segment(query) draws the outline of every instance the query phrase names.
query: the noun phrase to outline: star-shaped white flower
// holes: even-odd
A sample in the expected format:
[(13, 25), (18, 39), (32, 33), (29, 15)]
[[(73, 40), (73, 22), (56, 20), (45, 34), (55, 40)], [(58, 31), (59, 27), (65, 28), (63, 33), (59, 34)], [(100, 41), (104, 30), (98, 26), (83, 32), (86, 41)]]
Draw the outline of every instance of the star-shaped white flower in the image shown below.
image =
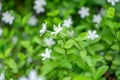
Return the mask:
[(54, 42), (53, 38), (45, 38), (44, 40), (45, 44), (49, 47), (53, 46), (55, 44), (55, 40)]
[(67, 28), (71, 27), (71, 26), (73, 22), (70, 16), (69, 18), (63, 21), (63, 26), (67, 27)]
[(31, 16), (27, 23), (28, 25), (35, 26), (36, 25), (38, 21), (36, 17), (35, 16)]
[(2, 22), (3, 20), (6, 24), (7, 23), (11, 25), (12, 24), (14, 20), (14, 16), (13, 16), (7, 11), (3, 13), (2, 16)]
[(0, 1), (0, 12), (2, 9), (2, 3)]
[(87, 7), (83, 7), (78, 11), (78, 15), (79, 14), (81, 18), (84, 18), (90, 15), (89, 12), (89, 8)]
[(57, 35), (59, 32), (60, 34), (60, 32), (62, 29), (61, 24), (59, 24), (58, 27), (54, 25), (53, 24), (54, 30), (55, 31), (50, 34), (54, 34)]
[(44, 6), (46, 5), (46, 1), (44, 0), (35, 0), (33, 8), (36, 12), (37, 14), (41, 13), (45, 11)]
[(41, 55), (43, 57), (42, 60), (46, 60), (44, 59), (49, 58), (52, 56), (50, 56), (51, 50), (50, 51), (47, 47), (44, 54), (43, 52)]
[(4, 72), (0, 74), (0, 80), (5, 80), (4, 73)]
[(94, 39), (99, 37), (99, 36), (96, 32), (96, 30), (93, 31), (89, 30), (88, 31), (88, 38), (94, 40)]
[(40, 35), (41, 36), (45, 33), (47, 28), (46, 29), (47, 23), (43, 23), (42, 25), (42, 29), (39, 31)]
[(0, 36), (1, 36), (3, 32), (2, 28), (0, 28)]
[(93, 17), (92, 21), (97, 24), (101, 24), (100, 23), (102, 19), (101, 15), (99, 14), (95, 15), (93, 15)]
[(113, 6), (118, 2), (120, 1), (118, 0), (107, 0), (108, 3), (111, 3), (112, 7)]

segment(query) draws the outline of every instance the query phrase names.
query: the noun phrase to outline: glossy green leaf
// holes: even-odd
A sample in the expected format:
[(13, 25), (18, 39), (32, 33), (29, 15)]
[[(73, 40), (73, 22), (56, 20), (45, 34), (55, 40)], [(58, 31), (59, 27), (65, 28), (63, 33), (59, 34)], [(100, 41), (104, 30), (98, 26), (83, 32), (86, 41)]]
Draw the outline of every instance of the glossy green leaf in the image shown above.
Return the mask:
[(98, 68), (94, 75), (94, 80), (99, 80), (102, 75), (108, 70), (108, 66), (102, 66)]

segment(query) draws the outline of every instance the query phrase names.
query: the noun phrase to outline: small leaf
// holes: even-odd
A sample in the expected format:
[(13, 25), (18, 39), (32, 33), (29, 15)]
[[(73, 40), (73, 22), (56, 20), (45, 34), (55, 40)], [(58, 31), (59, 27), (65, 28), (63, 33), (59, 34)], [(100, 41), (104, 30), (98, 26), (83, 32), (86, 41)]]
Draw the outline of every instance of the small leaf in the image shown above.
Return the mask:
[(68, 69), (72, 69), (72, 66), (69, 61), (62, 59), (64, 60), (60, 60), (59, 65), (60, 67)]
[(12, 48), (11, 47), (9, 48), (5, 51), (5, 56), (8, 57), (11, 52)]
[(74, 80), (94, 80), (90, 77), (84, 76), (77, 76), (72, 79)]
[(88, 38), (88, 32), (83, 32), (85, 33), (81, 33), (78, 38), (79, 41), (87, 40)]
[(26, 57), (23, 53), (18, 53), (18, 55), (19, 59), (23, 61)]
[(87, 57), (87, 53), (86, 50), (82, 50), (81, 52), (80, 50), (80, 55), (83, 60), (86, 61)]
[(119, 45), (117, 44), (115, 44), (110, 47), (114, 50), (119, 50)]
[(69, 40), (65, 43), (64, 48), (68, 49), (72, 47), (74, 44), (74, 40), (71, 39)]
[(59, 47), (54, 47), (54, 49), (57, 53), (64, 54), (65, 52), (65, 50)]
[(44, 65), (41, 69), (42, 73), (42, 75), (46, 75), (52, 71), (53, 69), (57, 67), (58, 64), (55, 60), (54, 62), (50, 62), (45, 64)]
[(98, 68), (94, 75), (94, 80), (99, 80), (100, 77), (108, 70), (108, 66), (102, 66)]
[(109, 7), (111, 8), (108, 8), (107, 13), (107, 17), (109, 18), (113, 18), (114, 17), (115, 9), (113, 7)]
[(7, 59), (5, 62), (13, 71), (14, 72), (16, 73), (18, 70), (18, 68), (16, 62), (12, 59)]
[(87, 56), (87, 65), (88, 63), (89, 67), (93, 68), (91, 67), (94, 67), (94, 63), (91, 57), (89, 56)]

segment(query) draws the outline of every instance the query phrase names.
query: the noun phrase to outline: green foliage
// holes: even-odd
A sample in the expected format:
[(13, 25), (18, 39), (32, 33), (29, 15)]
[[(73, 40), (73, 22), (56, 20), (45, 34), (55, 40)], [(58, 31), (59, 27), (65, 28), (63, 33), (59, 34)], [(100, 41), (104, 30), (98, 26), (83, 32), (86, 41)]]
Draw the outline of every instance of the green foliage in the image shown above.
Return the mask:
[[(119, 9), (120, 2), (116, 2), (116, 5), (114, 6), (106, 0), (55, 0), (49, 1), (51, 0), (45, 0), (46, 4), (43, 1), (44, 6), (38, 6), (45, 11), (38, 14), (34, 8), (35, 0), (24, 0), (26, 1), (18, 0), (2, 0), (0, 5), (0, 7), (2, 3), (2, 7), (0, 10), (0, 19), (1, 17), (0, 26), (0, 79), (3, 71), (5, 75), (5, 80), (17, 80), (24, 76), (27, 78), (29, 77), (29, 73), (33, 68), (36, 72), (40, 78), (40, 76), (45, 77), (45, 80), (109, 80), (107, 79), (115, 80), (119, 80), (120, 78), (120, 21), (120, 7)], [(4, 14), (7, 10), (14, 18), (12, 24), (7, 23), (2, 19)], [(89, 16), (85, 16), (85, 18), (82, 18), (79, 11), (84, 7), (89, 8)], [(59, 32), (60, 29), (55, 29), (54, 25), (58, 28), (57, 24), (60, 24), (61, 31)], [(44, 33), (43, 27), (43, 23), (46, 23), (46, 29)], [(96, 14), (100, 14), (95, 21), (94, 18)], [(58, 32), (58, 34), (51, 34), (54, 32)], [(5, 19), (9, 20), (10, 16)], [(83, 16), (86, 12), (82, 12)], [(98, 22), (101, 17), (101, 21), (97, 23)], [(93, 33), (88, 31), (93, 31)], [(41, 31), (43, 33), (41, 36)], [(39, 0), (42, 2), (43, 0)], [(68, 18), (68, 22), (66, 22), (67, 20)], [(31, 18), (34, 17), (35, 19)]]

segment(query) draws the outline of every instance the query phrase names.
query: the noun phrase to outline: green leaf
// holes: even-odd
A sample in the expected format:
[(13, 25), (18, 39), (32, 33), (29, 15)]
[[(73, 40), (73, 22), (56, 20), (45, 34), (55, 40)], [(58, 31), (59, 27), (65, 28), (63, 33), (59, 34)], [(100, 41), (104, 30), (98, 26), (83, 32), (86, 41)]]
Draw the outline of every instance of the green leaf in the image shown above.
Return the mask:
[(71, 39), (69, 40), (65, 43), (64, 48), (68, 49), (72, 47), (74, 44), (74, 40)]
[(59, 67), (68, 69), (72, 69), (72, 67), (71, 63), (67, 60), (62, 59), (61, 61), (60, 59), (59, 66)]
[(51, 62), (44, 64), (42, 68), (41, 67), (42, 75), (47, 75), (49, 73), (58, 66), (58, 65), (57, 61), (52, 61), (54, 62)]
[(18, 55), (19, 59), (23, 61), (26, 57), (23, 53), (18, 53)]
[(94, 80), (99, 80), (100, 77), (108, 70), (108, 66), (102, 66), (98, 68), (94, 75)]
[(11, 47), (9, 48), (5, 51), (5, 57), (8, 57), (11, 52), (12, 48)]
[(30, 46), (30, 42), (28, 41), (21, 41), (21, 44), (24, 48), (28, 48)]
[(54, 49), (57, 53), (64, 54), (65, 54), (65, 50), (59, 47), (54, 47)]
[(120, 51), (119, 50), (119, 45), (117, 44), (115, 44), (111, 46), (111, 49), (116, 50)]
[(94, 80), (90, 77), (84, 76), (76, 76), (72, 79), (75, 80)]
[(98, 43), (96, 44), (95, 44), (91, 46), (90, 46), (93, 50), (98, 51), (100, 51), (104, 49), (105, 48), (102, 44)]
[(77, 58), (77, 60), (75, 62), (78, 67), (84, 70), (88, 70), (88, 68), (86, 64), (81, 58)]
[(118, 31), (117, 33), (117, 37), (120, 41), (120, 31)]
[(47, 15), (48, 16), (49, 16), (53, 17), (58, 15), (60, 11), (58, 10), (53, 10), (52, 12), (48, 12)]
[(120, 64), (119, 60), (120, 62), (120, 59), (116, 59), (112, 61), (113, 64), (119, 66)]
[(71, 77), (66, 77), (62, 80), (72, 80)]
[(18, 67), (16, 63), (13, 59), (7, 59), (5, 62), (13, 71), (15, 74), (18, 70)]
[(113, 7), (109, 7), (111, 8), (108, 8), (107, 13), (107, 17), (109, 18), (113, 18), (114, 17), (115, 9)]
[(92, 58), (90, 57), (92, 56), (87, 56), (87, 65), (88, 63), (89, 67), (93, 68), (91, 67), (94, 67), (94, 63)]
[(81, 52), (80, 50), (80, 55), (83, 60), (86, 61), (87, 57), (87, 53), (86, 50), (82, 50)]
[(88, 38), (88, 32), (83, 32), (85, 33), (81, 33), (78, 37), (78, 40), (81, 41), (89, 39)]
[(87, 56), (87, 63), (90, 68), (91, 72), (94, 73), (95, 71), (95, 64), (96, 64), (92, 58), (91, 56)]

